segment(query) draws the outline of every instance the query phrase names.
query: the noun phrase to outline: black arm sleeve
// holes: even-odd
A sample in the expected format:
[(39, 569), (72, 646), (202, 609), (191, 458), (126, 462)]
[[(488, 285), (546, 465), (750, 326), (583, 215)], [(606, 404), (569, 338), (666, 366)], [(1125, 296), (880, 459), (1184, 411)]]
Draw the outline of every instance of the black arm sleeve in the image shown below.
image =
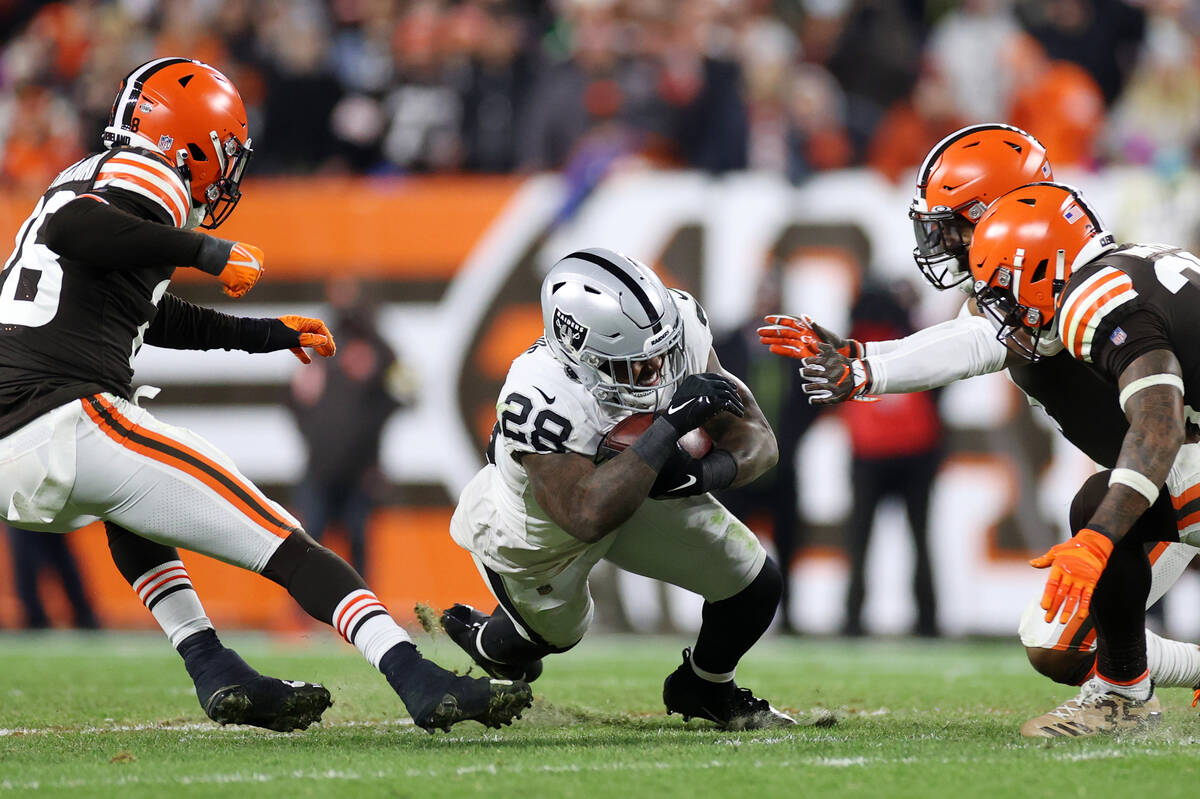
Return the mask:
[(214, 275), (220, 274), (228, 259), (234, 243), (191, 231), (177, 229), (167, 225), (145, 220), (112, 205), (89, 198), (78, 198), (68, 203), (52, 215), (45, 229), (45, 244), (61, 256), (105, 269), (130, 269), (178, 266), (191, 266)]
[(216, 349), (241, 350), (252, 353), (270, 352), (299, 346), (299, 334), (278, 319), (262, 318), (240, 318), (190, 303), (168, 293), (163, 296), (156, 315), (146, 332), (144, 340), (146, 344), (164, 348), (206, 350)]
[(1165, 324), (1160, 315), (1147, 307), (1136, 310), (1125, 316), (1106, 338), (1094, 342), (1092, 354), (1093, 362), (1102, 373), (1115, 381), (1132, 362), (1146, 353), (1159, 349), (1174, 350), (1167, 333)]

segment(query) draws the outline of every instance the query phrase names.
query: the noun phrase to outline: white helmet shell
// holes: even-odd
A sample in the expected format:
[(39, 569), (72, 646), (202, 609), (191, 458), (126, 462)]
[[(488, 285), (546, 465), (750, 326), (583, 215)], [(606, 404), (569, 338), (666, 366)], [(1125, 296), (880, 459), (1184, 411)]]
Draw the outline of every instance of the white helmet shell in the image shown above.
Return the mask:
[[(671, 293), (653, 271), (635, 259), (603, 248), (591, 248), (571, 253), (557, 262), (548, 273), (540, 290), (546, 341), (551, 351), (602, 403), (627, 410), (652, 411), (670, 400), (676, 384), (687, 375), (682, 320)], [(662, 357), (657, 383), (648, 386), (634, 383), (634, 363)]]

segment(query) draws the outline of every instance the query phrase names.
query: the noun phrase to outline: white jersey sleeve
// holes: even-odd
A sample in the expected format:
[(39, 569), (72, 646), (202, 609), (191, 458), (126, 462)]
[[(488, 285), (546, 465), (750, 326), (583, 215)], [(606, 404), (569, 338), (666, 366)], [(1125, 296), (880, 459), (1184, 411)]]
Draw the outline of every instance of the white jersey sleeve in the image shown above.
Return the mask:
[(870, 394), (905, 393), (926, 390), (978, 375), (996, 372), (1004, 368), (1008, 350), (996, 337), (996, 330), (987, 319), (964, 312), (953, 319), (924, 329), (902, 339), (880, 345), (873, 342), (866, 344), (866, 360), (871, 372)]

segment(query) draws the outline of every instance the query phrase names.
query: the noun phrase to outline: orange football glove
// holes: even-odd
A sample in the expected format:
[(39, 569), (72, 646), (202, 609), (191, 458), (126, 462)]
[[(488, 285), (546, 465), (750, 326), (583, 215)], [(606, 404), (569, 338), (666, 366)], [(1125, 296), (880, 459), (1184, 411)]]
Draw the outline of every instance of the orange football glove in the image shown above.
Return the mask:
[(778, 314), (765, 316), (766, 326), (757, 329), (761, 343), (767, 346), (772, 353), (798, 359), (802, 359), (818, 355), (821, 343), (829, 344), (838, 352), (850, 359), (861, 358), (865, 353), (861, 343), (853, 339), (844, 339), (819, 325), (806, 315), (800, 317)]
[(1060, 622), (1065, 623), (1078, 608), (1078, 619), (1085, 619), (1089, 614), (1092, 595), (1115, 544), (1106, 536), (1086, 527), (1066, 542), (1054, 546), (1046, 553), (1030, 561), (1030, 565), (1039, 568), (1052, 567), (1044, 589), (1041, 606), (1046, 612), (1045, 621), (1051, 622), (1061, 606)]
[(289, 349), (302, 363), (307, 364), (311, 363), (311, 357), (301, 348), (309, 347), (323, 357), (332, 357), (336, 351), (336, 345), (332, 335), (322, 320), (294, 315), (287, 315), (279, 318), (286, 326), (300, 333), (299, 340), (301, 346)]
[(240, 298), (252, 289), (261, 277), (265, 263), (264, 253), (259, 247), (239, 242), (234, 245), (227, 262), (219, 277), (224, 287), (224, 291), (229, 297)]

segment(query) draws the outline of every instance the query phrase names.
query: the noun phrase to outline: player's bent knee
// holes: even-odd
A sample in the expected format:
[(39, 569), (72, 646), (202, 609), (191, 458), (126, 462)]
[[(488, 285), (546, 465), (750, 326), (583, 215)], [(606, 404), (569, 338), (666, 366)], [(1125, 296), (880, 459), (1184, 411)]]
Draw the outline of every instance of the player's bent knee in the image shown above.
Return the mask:
[(708, 600), (713, 604), (718, 604), (726, 602), (756, 606), (760, 605), (774, 608), (779, 602), (782, 596), (783, 588), (783, 577), (782, 572), (778, 565), (771, 557), (767, 556), (755, 577), (745, 588), (733, 595), (719, 600)]
[(1072, 533), (1076, 533), (1087, 526), (1108, 490), (1108, 481), (1111, 471), (1103, 470), (1092, 475), (1085, 481), (1072, 499), (1069, 514), (1069, 522)]
[(1037, 672), (1058, 683), (1069, 685), (1080, 685), (1086, 680), (1091, 671), (1095, 661), (1094, 652), (1069, 651), (1032, 647), (1026, 647), (1027, 656), (1030, 663)]
[(297, 531), (289, 536), (278, 548), (262, 571), (263, 575), (287, 589), (305, 611), (318, 620), (329, 622), (338, 603), (350, 593), (367, 587), (361, 576), (338, 555), (315, 541), (303, 531)]

